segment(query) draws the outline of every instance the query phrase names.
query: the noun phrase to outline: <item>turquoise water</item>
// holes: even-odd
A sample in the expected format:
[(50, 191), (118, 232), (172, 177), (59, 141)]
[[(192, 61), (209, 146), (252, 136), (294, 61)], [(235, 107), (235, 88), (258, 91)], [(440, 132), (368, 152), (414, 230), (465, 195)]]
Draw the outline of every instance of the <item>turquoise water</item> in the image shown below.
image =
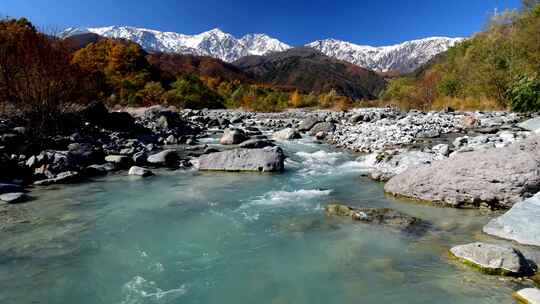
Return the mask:
[[(33, 191), (38, 199), (25, 205), (34, 211), (37, 220), (1, 234), (0, 249), (0, 303), (184, 303), (273, 303), (365, 303), (511, 303), (512, 283), (484, 275), (449, 260), (446, 252), (450, 246), (483, 237), (478, 233), (488, 217), (478, 212), (438, 208), (386, 198), (381, 185), (362, 177), (362, 168), (352, 155), (306, 140), (282, 145), (289, 157), (284, 174), (201, 173), (194, 171), (158, 171), (155, 177), (140, 179), (118, 174), (90, 183)], [(324, 216), (324, 204), (337, 200), (353, 206), (391, 207), (431, 222), (433, 226), (425, 235), (409, 235), (386, 229)]]

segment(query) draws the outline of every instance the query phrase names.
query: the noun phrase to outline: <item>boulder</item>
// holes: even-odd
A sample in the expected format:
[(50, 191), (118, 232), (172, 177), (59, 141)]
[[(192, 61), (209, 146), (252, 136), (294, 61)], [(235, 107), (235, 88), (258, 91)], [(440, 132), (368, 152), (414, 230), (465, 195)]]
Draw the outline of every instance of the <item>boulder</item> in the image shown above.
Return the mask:
[(72, 171), (66, 171), (68, 172), (63, 172), (59, 174), (52, 178), (41, 180), (34, 182), (34, 185), (38, 185), (43, 186), (54, 184), (65, 184), (77, 182), (80, 180), (80, 176), (78, 172)]
[(226, 128), (228, 129), (225, 129), (224, 133), (220, 140), (220, 144), (225, 145), (230, 145), (239, 144), (247, 139), (247, 137), (243, 131), (239, 129), (232, 129)]
[(198, 166), (199, 170), (224, 171), (250, 171), (267, 172), (284, 171), (284, 161), (285, 157), (281, 148), (277, 147), (268, 147), (261, 149), (236, 149), (203, 155), (198, 158)]
[(239, 146), (240, 148), (253, 149), (258, 148), (271, 147), (276, 145), (271, 141), (264, 139), (253, 139), (242, 142)]
[(107, 163), (103, 164), (96, 164), (85, 167), (82, 171), (82, 174), (87, 177), (93, 177), (102, 176), (107, 174), (118, 169), (116, 165), (113, 163)]
[(133, 163), (140, 166), (141, 165), (145, 165), (147, 162), (148, 154), (144, 151), (139, 151), (141, 152), (136, 152), (132, 157)]
[(111, 163), (113, 163), (120, 168), (128, 168), (133, 162), (132, 158), (129, 157), (124, 155), (109, 155), (105, 157), (105, 161)]
[(314, 136), (321, 132), (322, 132), (325, 134), (333, 133), (334, 132), (336, 127), (334, 123), (330, 122), (320, 122), (316, 124), (310, 129), (309, 134), (312, 136)]
[(496, 148), (453, 155), (451, 158), (435, 161), (431, 165), (412, 168), (390, 179), (385, 186), (385, 191), (395, 195), (457, 207), (470, 206), (477, 207), (508, 208), (517, 202), (535, 193), (540, 186), (540, 136), (535, 136), (528, 139), (503, 148)]
[(401, 173), (410, 168), (428, 165), (436, 159), (436, 154), (430, 153), (412, 150), (414, 151), (406, 151), (402, 152), (396, 151), (386, 151), (377, 154), (376, 162), (371, 169), (369, 175), (370, 178), (377, 181), (387, 181), (394, 176)]
[(534, 269), (524, 257), (522, 253), (518, 250), (509, 246), (505, 246), (478, 242), (456, 246), (450, 249), (450, 253), (459, 260), (464, 263), (479, 269), (486, 274), (512, 276), (526, 276), (534, 273)]
[(424, 228), (426, 227), (426, 223), (419, 219), (392, 209), (386, 208), (354, 208), (338, 203), (333, 203), (325, 206), (325, 213), (330, 216), (352, 217), (352, 220), (373, 224), (386, 226), (404, 231), (408, 231), (411, 232), (415, 230)]
[(534, 288), (525, 288), (520, 290), (513, 294), (513, 296), (519, 303), (528, 304), (540, 304), (540, 289)]
[(152, 155), (148, 156), (147, 161), (148, 163), (153, 165), (168, 166), (174, 165), (178, 162), (179, 158), (179, 157), (176, 151), (172, 149), (168, 149)]
[(310, 131), (316, 124), (320, 122), (319, 118), (315, 116), (312, 115), (305, 118), (300, 124), (298, 128), (299, 131), (304, 132)]
[(292, 128), (287, 128), (273, 133), (272, 138), (272, 139), (277, 140), (283, 140), (281, 141), (296, 139), (301, 138), (300, 134), (296, 129)]
[(540, 117), (534, 117), (536, 118), (529, 119), (518, 124), (518, 128), (519, 127), (523, 129), (537, 133), (540, 133)]
[(15, 192), (13, 193), (8, 193), (0, 194), (0, 200), (9, 204), (14, 204), (23, 202), (27, 200), (28, 198), (26, 194), (22, 192)]
[(540, 192), (534, 196), (513, 205), (512, 208), (503, 215), (492, 220), (488, 224), (483, 227), (483, 231), (488, 234), (496, 236), (501, 238), (513, 240), (522, 244), (529, 245), (540, 246)]
[(147, 169), (140, 167), (136, 166), (132, 166), (129, 171), (128, 174), (130, 175), (137, 176), (146, 177), (154, 175), (153, 172)]

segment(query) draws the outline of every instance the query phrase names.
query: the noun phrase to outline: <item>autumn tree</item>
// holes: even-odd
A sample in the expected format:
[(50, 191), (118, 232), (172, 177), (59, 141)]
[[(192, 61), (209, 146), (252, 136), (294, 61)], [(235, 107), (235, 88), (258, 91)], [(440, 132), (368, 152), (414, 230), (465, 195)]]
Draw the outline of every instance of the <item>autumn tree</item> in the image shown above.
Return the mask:
[(27, 116), (32, 131), (39, 133), (56, 132), (62, 121), (57, 119), (60, 114), (68, 109), (69, 105), (85, 102), (92, 98), (93, 90), (92, 82), (85, 79), (78, 68), (70, 64), (71, 55), (61, 40), (41, 33), (25, 18), (19, 19), (8, 19), (0, 21), (0, 99), (11, 107), (23, 112)]

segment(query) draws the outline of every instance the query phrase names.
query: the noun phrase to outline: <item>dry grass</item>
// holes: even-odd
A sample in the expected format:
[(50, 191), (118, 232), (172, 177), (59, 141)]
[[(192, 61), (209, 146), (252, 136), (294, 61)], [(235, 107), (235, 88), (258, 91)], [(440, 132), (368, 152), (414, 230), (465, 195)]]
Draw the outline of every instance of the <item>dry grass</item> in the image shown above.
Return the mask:
[(405, 110), (417, 109), (418, 110), (431, 110), (438, 111), (450, 108), (460, 111), (498, 111), (508, 109), (495, 100), (484, 98), (475, 99), (471, 98), (460, 98), (442, 97), (436, 99), (432, 104), (426, 107), (416, 102), (410, 101), (397, 101), (393, 100), (391, 101), (383, 100), (361, 101), (355, 103), (355, 107), (364, 107), (368, 108), (373, 107), (377, 108), (390, 106)]
[(470, 98), (458, 98), (445, 97), (441, 98), (437, 98), (431, 106), (431, 110), (441, 110), (449, 107), (461, 111), (472, 111), (476, 110), (489, 111), (505, 110), (507, 108), (495, 100), (491, 99), (483, 98), (476, 99)]

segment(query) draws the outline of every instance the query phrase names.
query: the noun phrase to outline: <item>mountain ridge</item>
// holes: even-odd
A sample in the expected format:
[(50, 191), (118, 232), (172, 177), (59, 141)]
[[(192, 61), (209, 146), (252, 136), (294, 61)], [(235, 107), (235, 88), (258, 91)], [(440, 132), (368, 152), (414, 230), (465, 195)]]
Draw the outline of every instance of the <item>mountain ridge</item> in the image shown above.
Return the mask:
[[(145, 50), (166, 53), (175, 53), (214, 57), (227, 62), (233, 62), (243, 57), (253, 55), (265, 55), (276, 52), (281, 52), (294, 47), (263, 33), (247, 34), (238, 38), (217, 28), (197, 34), (192, 35), (126, 26), (109, 26), (105, 27), (68, 28), (59, 35), (64, 38), (82, 34), (92, 33), (109, 38), (118, 38), (130, 40), (141, 45)], [(451, 47), (465, 38), (453, 38), (438, 36), (406, 41), (399, 44), (378, 47), (357, 44), (332, 38), (318, 40), (304, 45), (318, 50), (328, 56), (355, 64), (361, 67), (381, 72), (396, 71), (403, 73), (411, 72), (427, 62), (436, 55)]]

